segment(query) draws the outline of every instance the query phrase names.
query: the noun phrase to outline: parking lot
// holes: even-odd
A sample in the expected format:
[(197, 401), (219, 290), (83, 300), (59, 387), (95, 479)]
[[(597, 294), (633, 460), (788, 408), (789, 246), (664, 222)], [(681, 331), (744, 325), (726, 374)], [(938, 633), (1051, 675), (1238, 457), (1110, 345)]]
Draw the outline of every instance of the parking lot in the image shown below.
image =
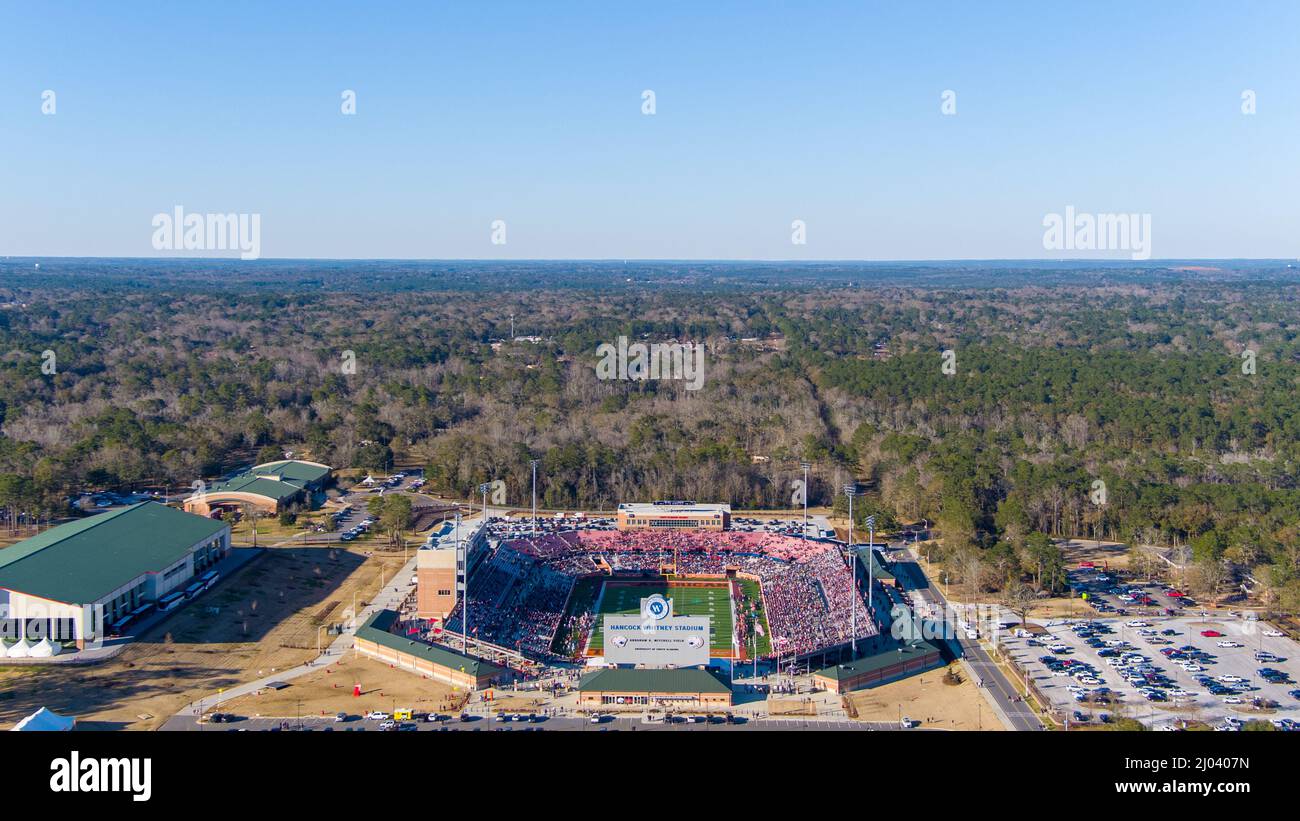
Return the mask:
[[(1300, 681), (1300, 645), (1283, 636), (1268, 623), (1231, 615), (1203, 615), (1199, 613), (1176, 616), (1057, 620), (1046, 625), (1047, 634), (1031, 637), (1019, 636), (1006, 639), (1006, 649), (1046, 697), (1071, 721), (1098, 722), (1105, 717), (1127, 716), (1154, 727), (1170, 725), (1179, 719), (1204, 722), (1220, 729), (1233, 729), (1235, 724), (1250, 719), (1270, 720), (1284, 729), (1295, 729), (1290, 723), (1300, 721)], [(1278, 671), (1277, 681), (1269, 681), (1260, 673), (1264, 668)]]

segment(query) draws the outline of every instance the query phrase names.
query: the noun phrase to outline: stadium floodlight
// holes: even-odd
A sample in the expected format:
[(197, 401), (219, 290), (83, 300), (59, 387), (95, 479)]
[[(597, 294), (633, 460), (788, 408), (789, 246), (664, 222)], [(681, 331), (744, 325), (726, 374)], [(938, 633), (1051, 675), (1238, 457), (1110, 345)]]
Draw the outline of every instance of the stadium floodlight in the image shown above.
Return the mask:
[(457, 565), (457, 587), (462, 605), (462, 652), (467, 654), (467, 639), (469, 611), (468, 606), (468, 557), (460, 538), (460, 529), (461, 515), (459, 509), (455, 514), (455, 545)]
[(532, 477), (532, 534), (535, 539), (537, 533), (537, 507), (536, 484), (537, 468), (539, 464), (539, 460), (533, 458), (530, 462)]
[(869, 558), (868, 567), (869, 573), (868, 596), (868, 615), (874, 620), (874, 536), (875, 518), (874, 514), (866, 517), (865, 522), (869, 530)]
[(486, 503), (488, 490), (491, 488), (491, 484), (487, 482), (479, 484), (478, 489), (482, 494), (482, 513), (483, 521), (482, 525), (486, 536), (486, 529), (488, 522), (488, 517), (486, 511)]
[(800, 463), (803, 473), (803, 494), (804, 510), (803, 533), (803, 538), (806, 542), (808, 533), (808, 476), (811, 466), (811, 462), (805, 460)]
[(858, 593), (856, 582), (856, 576), (857, 556), (854, 549), (854, 525), (853, 502), (854, 498), (857, 494), (857, 483), (852, 483), (844, 486), (844, 492), (848, 498), (849, 514), (849, 534), (848, 545), (851, 565), (852, 581), (850, 605), (851, 627), (850, 631), (852, 651), (852, 658), (856, 659), (858, 647), (856, 629), (856, 600)]

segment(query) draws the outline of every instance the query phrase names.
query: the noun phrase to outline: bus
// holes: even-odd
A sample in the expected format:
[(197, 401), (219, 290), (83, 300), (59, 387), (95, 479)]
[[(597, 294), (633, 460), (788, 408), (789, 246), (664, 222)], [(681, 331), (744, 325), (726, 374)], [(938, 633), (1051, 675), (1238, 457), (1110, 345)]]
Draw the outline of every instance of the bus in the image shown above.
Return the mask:
[(162, 597), (158, 601), (157, 607), (160, 612), (167, 612), (177, 607), (187, 598), (183, 592), (174, 592)]

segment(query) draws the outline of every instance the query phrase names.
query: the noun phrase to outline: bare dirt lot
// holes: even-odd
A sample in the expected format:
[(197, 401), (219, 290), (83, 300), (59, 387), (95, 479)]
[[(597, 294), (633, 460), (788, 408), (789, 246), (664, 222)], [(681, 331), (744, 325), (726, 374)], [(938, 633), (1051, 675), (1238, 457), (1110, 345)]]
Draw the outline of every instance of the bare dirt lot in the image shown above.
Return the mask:
[[(81, 728), (93, 729), (153, 729), (197, 698), (302, 663), (316, 655), (318, 628), (342, 621), (356, 591), (358, 609), (379, 589), (381, 568), (387, 579), (401, 564), (401, 557), (365, 556), (363, 549), (348, 550), (335, 547), (288, 547), (268, 549), (267, 554), (220, 583), (212, 592), (177, 611), (175, 615), (134, 641), (116, 658), (94, 666), (0, 667), (0, 691), (13, 693), (0, 701), (0, 728), (13, 723), (42, 706), (77, 717)], [(320, 630), (322, 643), (331, 638)]]
[(1127, 568), (1129, 563), (1128, 550), (1124, 543), (1075, 539), (1059, 541), (1067, 566), (1076, 567), (1083, 562), (1092, 562), (1099, 568), (1105, 567), (1112, 570)]
[[(448, 713), (459, 710), (464, 701), (464, 690), (457, 692), (450, 686), (375, 660), (349, 653), (344, 659), (322, 670), (292, 680), (286, 688), (279, 690), (268, 689), (233, 700), (222, 705), (221, 711), (251, 717), (288, 717), (316, 715), (333, 715), (339, 711), (359, 716), (374, 709), (391, 714), (395, 708), (409, 708), (415, 711)], [(360, 686), (360, 697), (353, 695), (355, 686)]]
[(968, 680), (959, 664), (953, 664), (962, 682), (955, 685), (944, 683), (945, 669), (938, 669), (877, 687), (848, 694), (846, 698), (857, 712), (857, 720), (872, 722), (898, 722), (901, 715), (920, 722), (920, 727), (932, 729), (967, 730), (1000, 730), (1004, 729), (974, 683)]
[(789, 697), (771, 697), (768, 701), (768, 714), (772, 716), (818, 716), (818, 708), (816, 702), (804, 699)]

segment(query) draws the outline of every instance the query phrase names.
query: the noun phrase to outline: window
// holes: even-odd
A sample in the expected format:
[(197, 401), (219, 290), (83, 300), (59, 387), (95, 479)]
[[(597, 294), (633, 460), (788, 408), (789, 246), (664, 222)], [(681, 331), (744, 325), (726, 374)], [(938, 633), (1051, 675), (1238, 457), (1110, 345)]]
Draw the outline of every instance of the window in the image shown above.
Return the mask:
[(181, 573), (188, 571), (188, 564), (182, 564), (169, 570), (162, 576), (164, 581), (170, 580)]

